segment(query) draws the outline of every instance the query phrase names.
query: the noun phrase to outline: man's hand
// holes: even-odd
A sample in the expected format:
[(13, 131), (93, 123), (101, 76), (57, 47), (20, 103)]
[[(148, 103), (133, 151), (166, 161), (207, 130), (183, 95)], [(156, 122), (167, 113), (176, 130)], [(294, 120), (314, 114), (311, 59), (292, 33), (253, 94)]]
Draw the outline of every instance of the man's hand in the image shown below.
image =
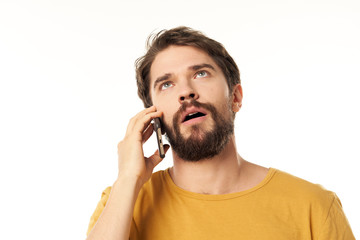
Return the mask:
[[(157, 112), (155, 107), (150, 107), (140, 112), (130, 120), (124, 139), (118, 145), (118, 152), (119, 174), (117, 179), (113, 185), (107, 203), (93, 228), (88, 235), (88, 240), (108, 239), (109, 240), (129, 239), (132, 219), (135, 203), (139, 192), (144, 183), (150, 179), (154, 168), (162, 160), (157, 150), (153, 155), (148, 158), (144, 157), (143, 148), (143, 144), (149, 139), (153, 132), (153, 127), (151, 123), (152, 119), (162, 116), (162, 112)], [(169, 148), (169, 145), (164, 146), (166, 152)]]
[[(159, 155), (158, 149), (151, 157), (144, 157), (143, 149), (143, 145), (150, 137), (153, 133), (153, 126), (151, 123), (152, 119), (162, 116), (162, 112), (157, 112), (155, 107), (153, 106), (140, 112), (132, 118), (129, 122), (125, 136), (123, 140), (118, 143), (118, 156), (119, 176), (133, 179), (138, 182), (140, 188), (147, 180), (148, 182), (156, 165), (161, 162), (162, 158)], [(164, 145), (165, 152), (169, 149), (169, 145)]]

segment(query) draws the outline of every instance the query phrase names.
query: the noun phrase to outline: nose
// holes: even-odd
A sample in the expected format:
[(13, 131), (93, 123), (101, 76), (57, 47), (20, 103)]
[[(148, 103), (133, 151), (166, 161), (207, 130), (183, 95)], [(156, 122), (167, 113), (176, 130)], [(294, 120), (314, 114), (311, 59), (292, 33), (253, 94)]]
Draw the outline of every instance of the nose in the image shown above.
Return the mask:
[(189, 86), (187, 86), (183, 88), (179, 95), (179, 103), (181, 104), (185, 102), (185, 101), (189, 101), (196, 100), (199, 98), (199, 94), (194, 89)]

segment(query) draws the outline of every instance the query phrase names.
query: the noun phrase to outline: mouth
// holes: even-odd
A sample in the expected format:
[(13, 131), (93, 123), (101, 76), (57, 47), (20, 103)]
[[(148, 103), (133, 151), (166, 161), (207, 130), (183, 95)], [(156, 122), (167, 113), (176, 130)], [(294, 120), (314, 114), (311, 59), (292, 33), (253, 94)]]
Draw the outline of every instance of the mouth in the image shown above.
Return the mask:
[(182, 121), (180, 122), (184, 123), (197, 122), (204, 118), (207, 114), (206, 112), (200, 109), (190, 109), (184, 113), (182, 117)]

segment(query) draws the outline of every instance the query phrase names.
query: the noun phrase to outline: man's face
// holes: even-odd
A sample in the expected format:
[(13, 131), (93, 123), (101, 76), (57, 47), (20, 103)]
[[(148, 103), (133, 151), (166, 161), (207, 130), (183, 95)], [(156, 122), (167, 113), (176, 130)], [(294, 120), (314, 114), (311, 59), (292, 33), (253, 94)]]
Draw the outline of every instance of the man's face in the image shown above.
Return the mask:
[(166, 134), (173, 149), (177, 155), (185, 160), (194, 161), (215, 156), (223, 149), (233, 132), (233, 117), (232, 106), (233, 98), (229, 93), (228, 86), (224, 75), (221, 70), (208, 54), (197, 48), (186, 46), (170, 46), (157, 55), (151, 67), (150, 74), (150, 92), (153, 103), (159, 111), (164, 112), (162, 120)]

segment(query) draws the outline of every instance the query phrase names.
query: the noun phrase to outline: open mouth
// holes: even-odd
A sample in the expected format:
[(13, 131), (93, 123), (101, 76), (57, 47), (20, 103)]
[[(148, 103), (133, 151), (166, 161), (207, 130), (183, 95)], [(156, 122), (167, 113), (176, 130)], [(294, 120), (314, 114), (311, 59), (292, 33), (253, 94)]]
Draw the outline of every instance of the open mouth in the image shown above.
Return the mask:
[(195, 113), (191, 113), (187, 115), (186, 115), (183, 121), (184, 122), (188, 121), (192, 119), (198, 118), (204, 116), (205, 116), (207, 115), (201, 112), (193, 112)]

